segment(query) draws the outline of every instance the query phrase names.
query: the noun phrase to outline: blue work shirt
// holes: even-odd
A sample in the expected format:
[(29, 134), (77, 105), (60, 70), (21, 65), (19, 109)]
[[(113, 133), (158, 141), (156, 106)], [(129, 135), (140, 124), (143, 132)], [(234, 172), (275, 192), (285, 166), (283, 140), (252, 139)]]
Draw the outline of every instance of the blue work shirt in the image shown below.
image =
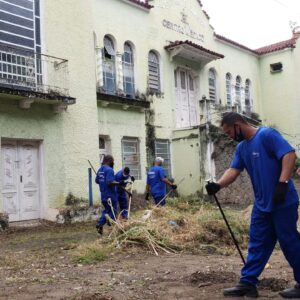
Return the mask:
[(260, 127), (254, 136), (249, 140), (245, 140), (238, 144), (236, 148), (234, 158), (231, 164), (231, 168), (242, 170), (245, 168), (250, 176), (254, 191), (255, 199), (254, 205), (261, 211), (268, 212), (286, 207), (299, 201), (299, 199), (292, 180), (289, 180), (288, 185), (288, 191), (286, 199), (282, 204), (274, 205), (273, 202), (273, 197), (275, 189), (280, 177), (282, 168), (282, 160), (283, 156), (290, 152), (294, 151), (290, 144), (281, 136), (279, 132), (274, 129), (265, 127)]
[(105, 201), (109, 198), (115, 199), (116, 197), (116, 190), (115, 186), (109, 186), (108, 183), (114, 181), (114, 172), (112, 168), (106, 165), (102, 165), (99, 169), (97, 173), (95, 181), (99, 186), (101, 194), (101, 201)]
[[(119, 182), (123, 180), (127, 180), (129, 177), (129, 175), (124, 176), (123, 174), (123, 170), (120, 170), (120, 171), (116, 173), (115, 177), (115, 181)], [(119, 187), (117, 187), (117, 191), (118, 195), (122, 197), (126, 197), (126, 192), (122, 189)]]
[(147, 183), (151, 188), (151, 193), (154, 198), (155, 198), (167, 195), (166, 194), (166, 183), (161, 180), (166, 177), (164, 169), (160, 166), (153, 166), (149, 171), (147, 174)]

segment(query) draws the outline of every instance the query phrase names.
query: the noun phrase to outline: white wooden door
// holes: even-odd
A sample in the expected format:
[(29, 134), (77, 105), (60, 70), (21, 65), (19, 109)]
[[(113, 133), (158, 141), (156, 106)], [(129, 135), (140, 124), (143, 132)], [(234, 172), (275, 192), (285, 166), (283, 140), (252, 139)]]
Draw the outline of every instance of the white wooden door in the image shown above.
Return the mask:
[(177, 73), (176, 80), (177, 78), (176, 101), (176, 126), (179, 128), (183, 128), (198, 125), (199, 121), (198, 109), (196, 103), (196, 98), (195, 83), (193, 78), (191, 74), (187, 70), (179, 69), (175, 72)]
[(1, 149), (2, 155), (3, 177), (3, 191), (2, 191), (4, 202), (4, 209), (9, 215), (9, 221), (21, 221), (25, 220), (36, 219), (40, 217), (40, 205), (39, 196), (40, 192), (39, 187), (39, 161), (38, 144), (34, 142), (4, 142)]
[(4, 144), (3, 143), (1, 148), (2, 168), (2, 189), (3, 207), (5, 212), (9, 214), (9, 221), (20, 221), (20, 211), (19, 198), (18, 200), (19, 194), (19, 185), (18, 154), (16, 142), (8, 142)]

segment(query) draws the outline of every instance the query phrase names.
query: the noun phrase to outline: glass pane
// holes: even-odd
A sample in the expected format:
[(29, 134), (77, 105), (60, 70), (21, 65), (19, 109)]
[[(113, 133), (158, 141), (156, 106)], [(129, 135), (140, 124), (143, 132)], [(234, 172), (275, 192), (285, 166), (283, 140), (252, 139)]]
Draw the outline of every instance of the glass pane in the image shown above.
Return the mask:
[(181, 87), (181, 89), (184, 89), (185, 91), (186, 87), (186, 76), (185, 72), (181, 71), (180, 72)]

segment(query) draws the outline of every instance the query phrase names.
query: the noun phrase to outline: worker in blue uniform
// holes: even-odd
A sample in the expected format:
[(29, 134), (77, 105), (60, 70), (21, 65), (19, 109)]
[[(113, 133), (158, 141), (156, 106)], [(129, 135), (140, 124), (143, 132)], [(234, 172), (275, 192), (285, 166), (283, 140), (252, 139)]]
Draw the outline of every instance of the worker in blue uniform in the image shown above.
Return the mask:
[(101, 197), (101, 201), (104, 208), (101, 213), (100, 217), (96, 225), (96, 228), (99, 234), (103, 235), (103, 227), (107, 222), (109, 226), (110, 225), (107, 221), (106, 216), (107, 215), (114, 221), (117, 214), (117, 197), (116, 186), (120, 186), (120, 182), (115, 181), (114, 171), (113, 168), (114, 164), (114, 160), (113, 156), (109, 155), (105, 155), (101, 166), (97, 172), (96, 176), (95, 181), (99, 185)]
[(254, 297), (258, 296), (257, 288), (258, 278), (264, 269), (278, 240), (282, 250), (294, 273), (295, 286), (280, 292), (281, 296), (285, 298), (300, 298), (300, 235), (297, 229), (299, 199), (293, 183), (290, 178), (293, 172), (296, 157), (294, 149), (290, 145), (280, 134), (277, 130), (265, 127), (256, 128), (251, 125), (240, 115), (234, 112), (224, 114), (221, 123), (222, 128), (225, 134), (239, 142), (236, 148), (233, 160), (230, 167), (217, 182), (207, 183), (206, 188), (209, 195), (213, 195), (233, 182), (245, 168), (251, 179), (254, 191), (255, 199), (251, 217), (247, 261), (241, 271), (240, 281), (235, 287), (224, 290), (224, 296), (247, 296)]
[(147, 173), (147, 177), (146, 194), (145, 198), (148, 202), (150, 194), (151, 193), (156, 205), (158, 204), (161, 206), (165, 206), (166, 202), (166, 199), (164, 199), (166, 195), (166, 185), (169, 185), (174, 191), (177, 187), (177, 185), (173, 183), (166, 177), (164, 168), (162, 166), (164, 159), (161, 157), (156, 157), (154, 166), (150, 168), (149, 172)]
[(134, 176), (130, 176), (130, 170), (127, 166), (125, 168), (117, 172), (115, 176), (115, 181), (121, 183), (121, 185), (117, 187), (117, 197), (122, 219), (127, 219), (128, 217), (128, 194), (130, 193), (126, 193), (125, 189), (127, 184), (131, 181), (132, 184), (135, 180)]

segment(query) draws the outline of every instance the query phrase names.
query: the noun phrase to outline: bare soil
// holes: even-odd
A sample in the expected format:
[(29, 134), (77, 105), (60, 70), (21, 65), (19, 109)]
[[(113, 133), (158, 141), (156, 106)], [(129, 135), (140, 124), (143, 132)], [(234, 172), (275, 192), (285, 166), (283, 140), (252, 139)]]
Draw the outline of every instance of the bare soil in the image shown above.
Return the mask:
[[(113, 252), (102, 262), (91, 265), (83, 265), (74, 262), (72, 253), (76, 245), (95, 240), (99, 238), (92, 223), (79, 224), (65, 226), (45, 223), (38, 228), (16, 229), (10, 229), (0, 234), (0, 299), (86, 299), (106, 300), (113, 299), (173, 299), (223, 299), (222, 292), (223, 288), (232, 286), (237, 282), (242, 265), (239, 257), (235, 250), (231, 256), (216, 255), (205, 252), (198, 254), (163, 254), (156, 256), (143, 249), (131, 249)], [(261, 299), (281, 299), (278, 295), (278, 291), (292, 285), (293, 281), (292, 272), (280, 251), (273, 252), (269, 267), (264, 271), (259, 289)]]

